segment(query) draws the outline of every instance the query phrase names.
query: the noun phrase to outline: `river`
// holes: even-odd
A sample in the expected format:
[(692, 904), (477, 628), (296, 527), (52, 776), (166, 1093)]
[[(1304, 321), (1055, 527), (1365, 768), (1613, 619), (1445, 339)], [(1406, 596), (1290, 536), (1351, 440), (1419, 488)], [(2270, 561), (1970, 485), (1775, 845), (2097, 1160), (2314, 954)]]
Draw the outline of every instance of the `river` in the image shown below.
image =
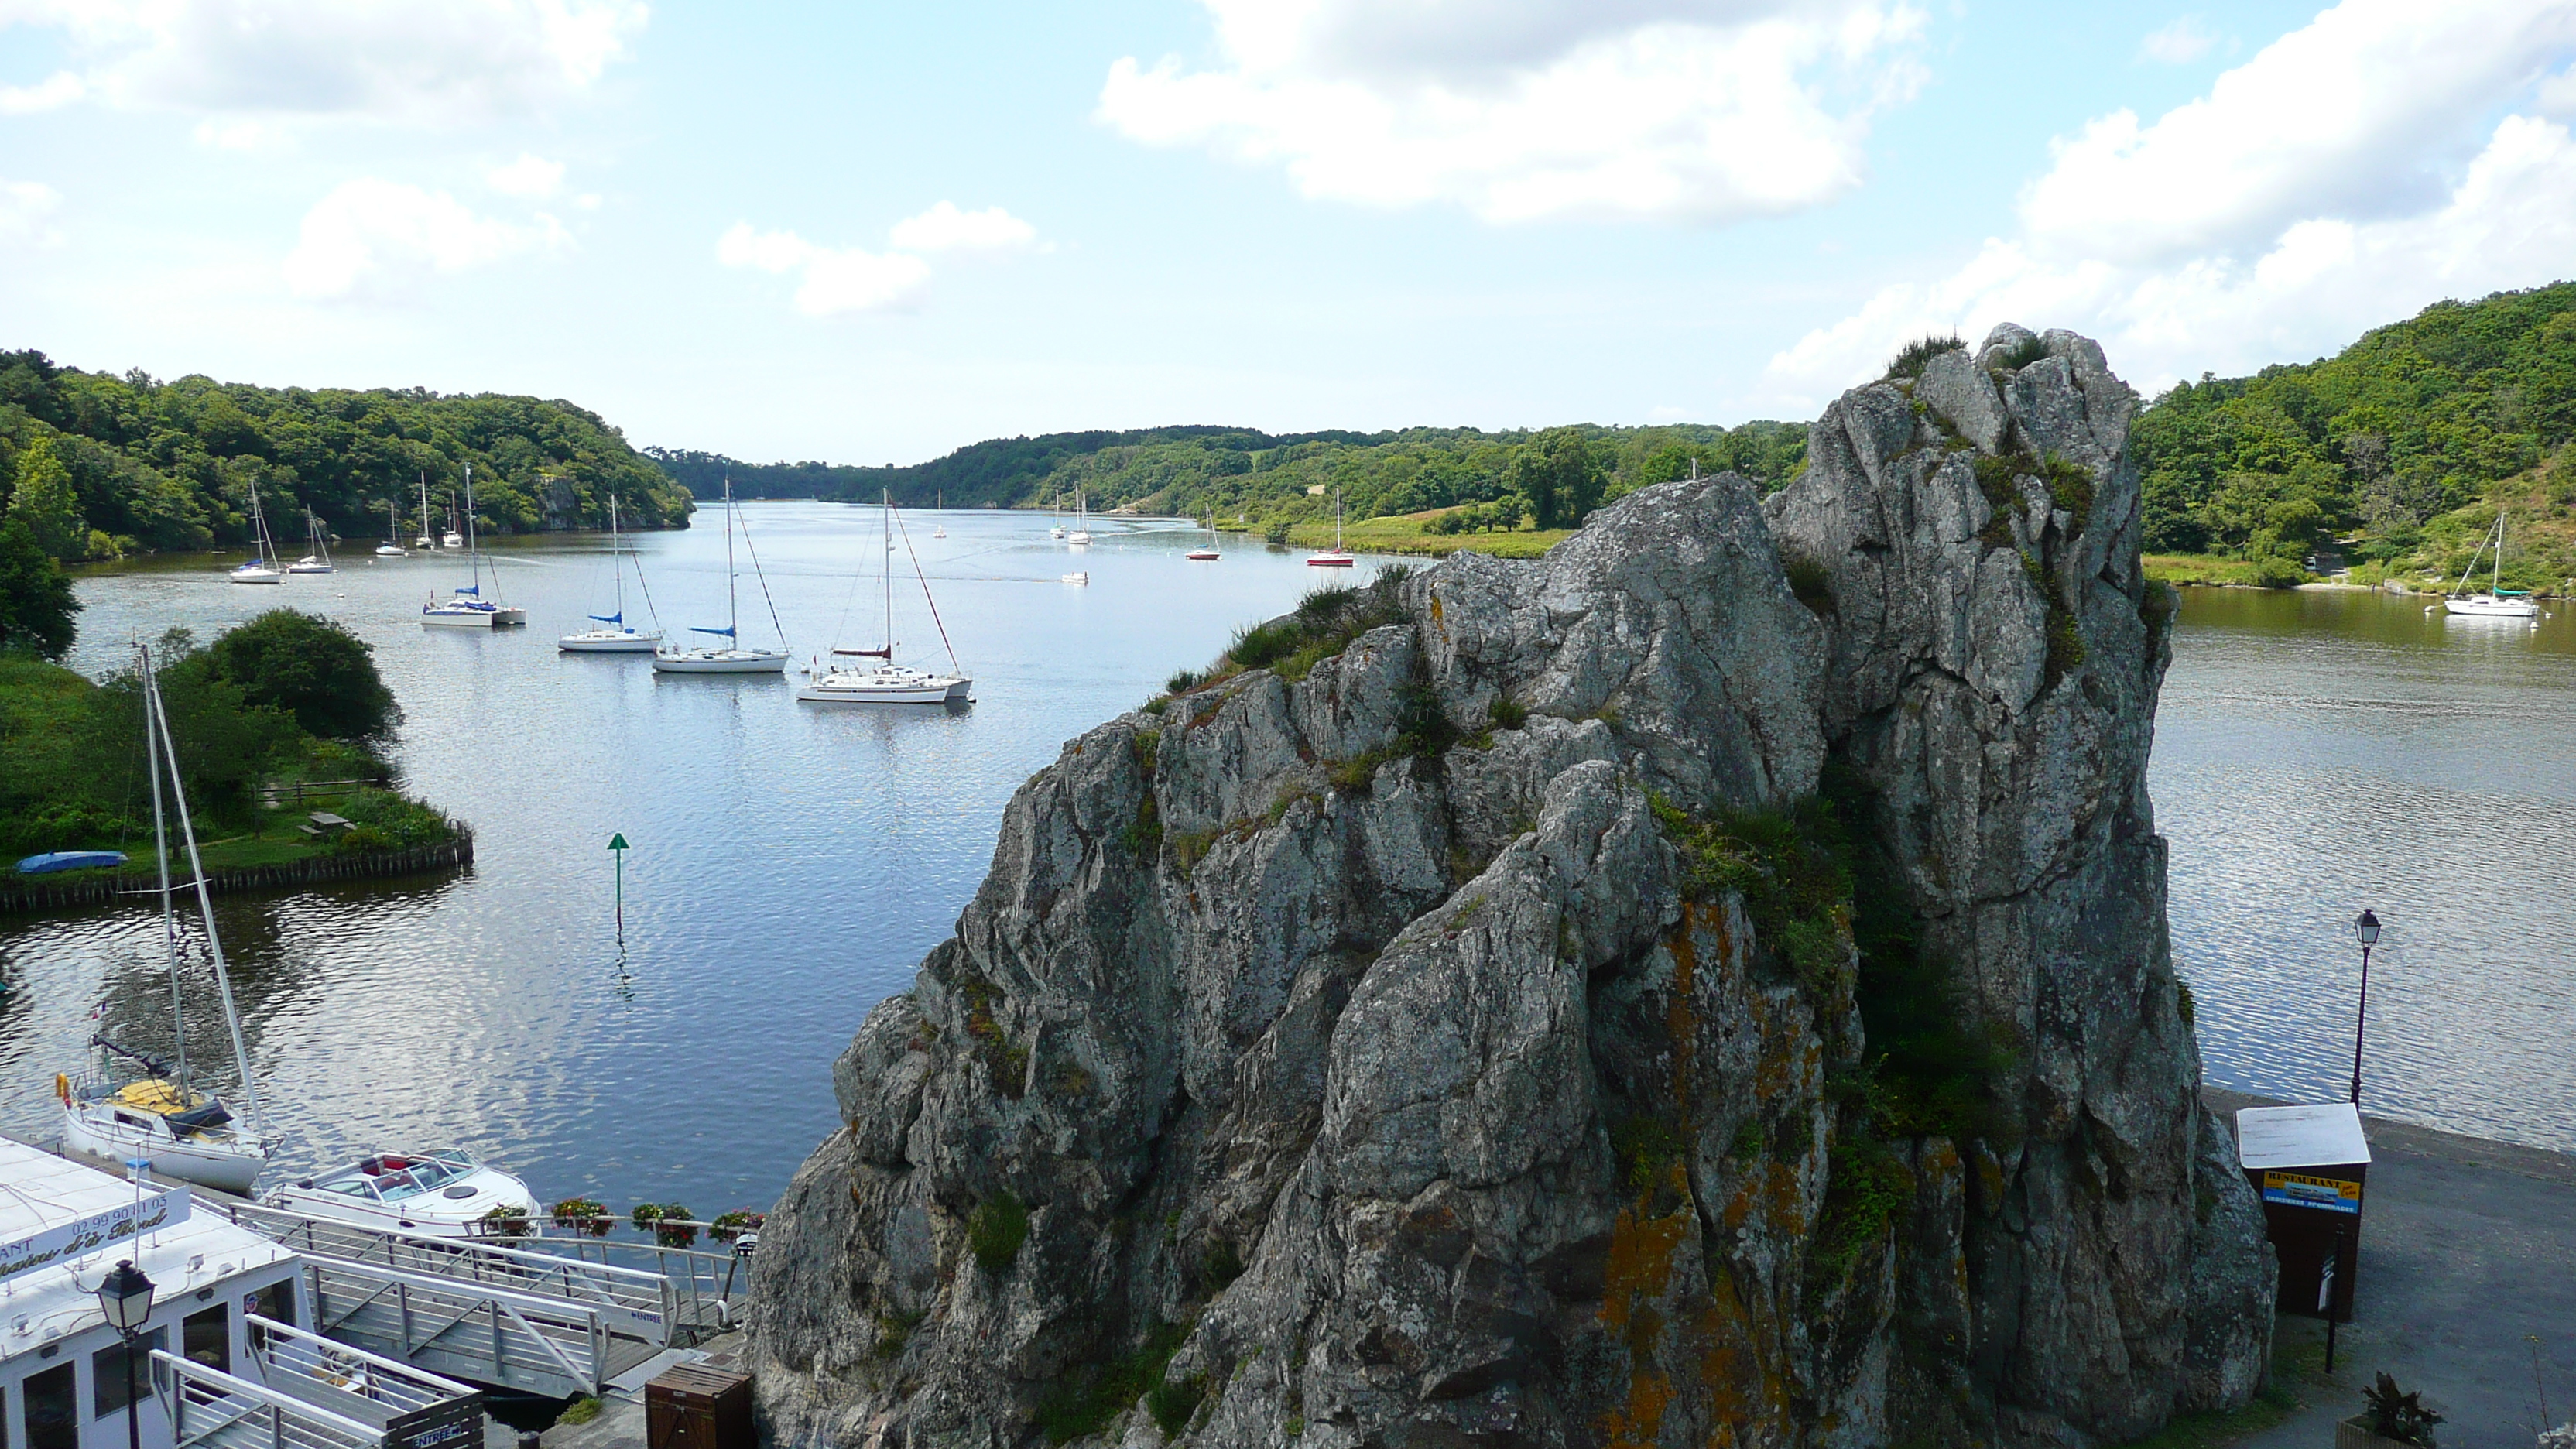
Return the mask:
[[(204, 636), (279, 603), (333, 613), (366, 638), (407, 713), (396, 755), (409, 787), (477, 827), (477, 865), (460, 875), (217, 900), (260, 1085), (292, 1171), (368, 1147), (461, 1145), (517, 1168), (541, 1196), (680, 1202), (701, 1215), (766, 1204), (836, 1120), (827, 1067), (872, 1003), (904, 985), (982, 879), (1004, 801), (1071, 736), (1150, 695), (1173, 669), (1206, 663), (1239, 623), (1279, 613), (1315, 580), (1299, 556), (1229, 537), (1214, 565), (1180, 558), (1201, 535), (1166, 524), (1094, 521), (1101, 538), (1079, 563), (1028, 513), (907, 515), (948, 636), (977, 682), (972, 709), (829, 709), (795, 704), (783, 679), (656, 676), (643, 658), (558, 655), (552, 641), (612, 599), (603, 539), (513, 539), (493, 554), (502, 597), (529, 610), (530, 628), (485, 634), (421, 629), (419, 601), (466, 578), (458, 557), (376, 560), (352, 540), (338, 574), (259, 589), (230, 585), (207, 559), (165, 560), (87, 577), (76, 666), (95, 675), (124, 664), (130, 637), (182, 622)], [(2372, 1109), (2463, 1131), (2575, 1149), (2576, 993), (2565, 953), (2576, 911), (2565, 848), (2576, 803), (2576, 621), (2503, 631), (2425, 618), (2418, 603), (2366, 594), (2187, 591), (2152, 769), (2159, 824), (2171, 841), (2175, 957), (2194, 990), (2211, 1080), (2284, 1097), (2339, 1097), (2349, 1072), (2356, 958), (2347, 920), (2368, 904), (2389, 924), (2374, 963), (2366, 1093)], [(167, 1016), (154, 913), (140, 907), (0, 921), (0, 1126), (50, 1133), (51, 1087), (104, 1001), (106, 1027), (150, 1038)], [(799, 660), (832, 642), (873, 645), (883, 596), (852, 564), (875, 556), (877, 510), (810, 502), (744, 505), (759, 559), (742, 554), (741, 627), (753, 643), (773, 634), (763, 580)], [(711, 509), (692, 531), (632, 537), (664, 628), (724, 622), (724, 535)], [(913, 662), (939, 658), (938, 630), (899, 578), (896, 633)], [(624, 957), (614, 944), (611, 834), (627, 837)], [(212, 1045), (220, 1029), (204, 991), (192, 996), (191, 1040)]]

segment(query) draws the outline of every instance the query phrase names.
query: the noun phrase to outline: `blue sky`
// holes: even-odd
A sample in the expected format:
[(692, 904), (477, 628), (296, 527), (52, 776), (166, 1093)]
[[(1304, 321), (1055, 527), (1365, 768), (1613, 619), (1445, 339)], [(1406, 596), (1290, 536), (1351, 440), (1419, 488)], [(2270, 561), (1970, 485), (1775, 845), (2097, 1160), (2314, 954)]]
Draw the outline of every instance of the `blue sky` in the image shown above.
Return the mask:
[(2320, 355), (2429, 301), (2576, 275), (2576, 0), (2136, 7), (1841, 0), (1119, 0), (1099, 5), (645, 5), (623, 0), (0, 0), (0, 346), (36, 346), (75, 366), (258, 382), (532, 392), (593, 406), (638, 442), (846, 462), (915, 461), (987, 435), (1217, 421), (1277, 430), (1803, 417), (1921, 330), (2014, 321), (2090, 331), (2140, 386)]

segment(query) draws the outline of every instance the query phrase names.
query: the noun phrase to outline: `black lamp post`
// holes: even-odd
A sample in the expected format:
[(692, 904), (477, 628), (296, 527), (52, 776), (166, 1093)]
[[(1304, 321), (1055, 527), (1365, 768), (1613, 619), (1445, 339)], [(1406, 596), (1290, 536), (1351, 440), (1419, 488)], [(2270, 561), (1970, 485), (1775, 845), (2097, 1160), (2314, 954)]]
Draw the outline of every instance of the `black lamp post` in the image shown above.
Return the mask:
[(139, 1449), (139, 1409), (134, 1362), (142, 1328), (151, 1315), (155, 1285), (130, 1260), (120, 1261), (101, 1282), (96, 1292), (109, 1325), (117, 1331), (124, 1343), (129, 1449)]
[(2362, 970), (2359, 1015), (2357, 1021), (2354, 1063), (2351, 1084), (2351, 1101), (2357, 1107), (2361, 1099), (2363, 1035), (2367, 1013), (2367, 995), (2370, 952), (2380, 935), (2380, 923), (2373, 912), (2367, 909), (2355, 921), (2356, 934), (2362, 949)]

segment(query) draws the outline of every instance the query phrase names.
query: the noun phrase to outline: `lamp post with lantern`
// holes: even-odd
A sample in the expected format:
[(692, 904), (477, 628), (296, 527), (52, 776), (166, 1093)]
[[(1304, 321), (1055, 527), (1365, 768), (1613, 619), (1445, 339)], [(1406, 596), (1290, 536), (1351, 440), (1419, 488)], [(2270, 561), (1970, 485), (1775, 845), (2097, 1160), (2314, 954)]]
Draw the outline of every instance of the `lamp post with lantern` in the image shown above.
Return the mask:
[(2367, 1000), (2370, 954), (2380, 935), (2381, 927), (2379, 920), (2371, 910), (2365, 909), (2353, 924), (2362, 950), (2362, 969), (2359, 1012), (2357, 1020), (2354, 1062), (2351, 1083), (2351, 1102), (2357, 1107), (2361, 1099), (2363, 1035), (2367, 1017)]
[(129, 1449), (140, 1449), (136, 1377), (134, 1360), (143, 1327), (151, 1315), (155, 1284), (129, 1260), (120, 1261), (101, 1282), (96, 1292), (109, 1325), (121, 1336), (125, 1351), (126, 1409), (129, 1431)]

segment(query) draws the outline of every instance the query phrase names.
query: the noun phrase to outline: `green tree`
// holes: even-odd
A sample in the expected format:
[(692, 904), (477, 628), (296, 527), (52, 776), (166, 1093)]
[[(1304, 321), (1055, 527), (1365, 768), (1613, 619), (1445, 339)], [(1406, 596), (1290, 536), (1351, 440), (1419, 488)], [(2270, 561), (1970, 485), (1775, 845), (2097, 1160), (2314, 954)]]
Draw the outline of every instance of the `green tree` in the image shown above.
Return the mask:
[(355, 742), (380, 741), (400, 720), (400, 710), (371, 659), (372, 648), (336, 621), (284, 608), (269, 611), (225, 633), (193, 661), (208, 677), (238, 687), (249, 707), (273, 707), (290, 714), (303, 730), (318, 737)]
[(1513, 452), (1504, 470), (1505, 489), (1529, 500), (1539, 529), (1579, 526), (1583, 516), (1599, 505), (1608, 479), (1607, 470), (1579, 429), (1563, 427), (1548, 430)]
[(51, 434), (40, 432), (21, 453), (8, 510), (9, 519), (23, 522), (46, 554), (57, 560), (77, 560), (87, 555), (89, 530), (80, 512), (78, 496), (69, 472), (58, 457)]
[(27, 651), (46, 659), (60, 659), (75, 638), (75, 616), (81, 608), (68, 579), (41, 546), (27, 522), (13, 514), (0, 523), (0, 651)]

